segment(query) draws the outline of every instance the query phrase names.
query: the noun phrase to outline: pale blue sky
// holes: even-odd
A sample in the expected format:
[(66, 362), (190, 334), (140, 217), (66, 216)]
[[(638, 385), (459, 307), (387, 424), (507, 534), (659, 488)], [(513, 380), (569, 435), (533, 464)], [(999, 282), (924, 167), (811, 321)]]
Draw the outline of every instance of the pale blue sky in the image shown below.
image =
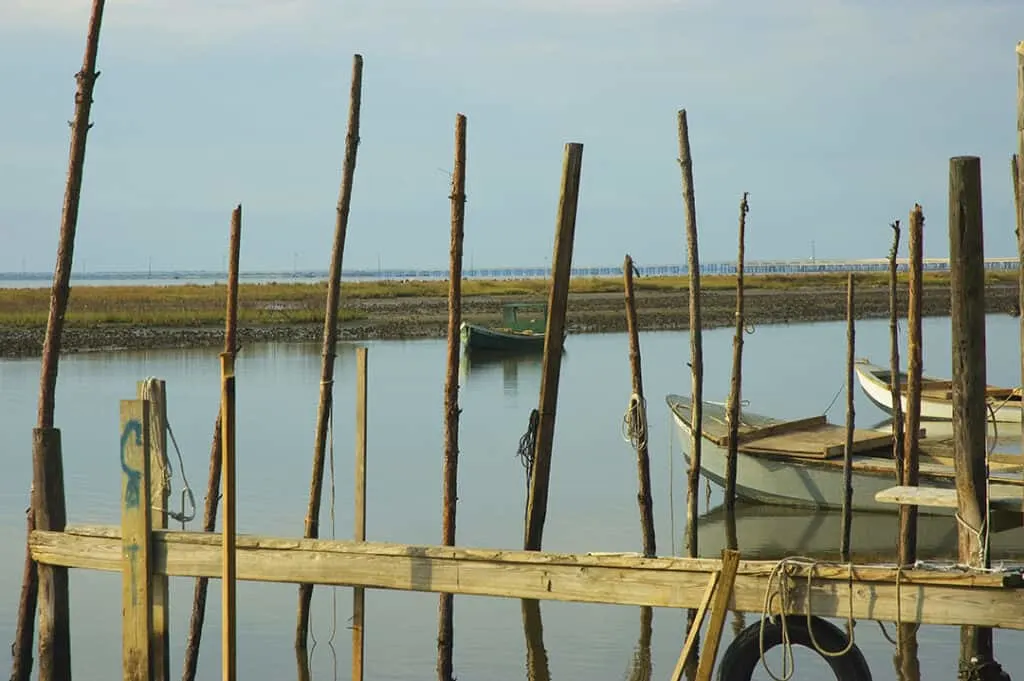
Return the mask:
[[(705, 261), (734, 259), (739, 195), (749, 190), (748, 259), (807, 258), (814, 240), (817, 258), (884, 257), (891, 237), (887, 224), (921, 201), (927, 218), (926, 255), (945, 256), (948, 157), (976, 153), (983, 161), (987, 256), (1015, 254), (1009, 160), (1015, 144), (1015, 43), (1024, 36), (1024, 2), (1014, 0), (432, 0), (107, 0), (75, 264), (95, 269), (158, 269), (220, 268), (224, 261), (230, 210), (243, 203), (243, 269), (326, 268), (341, 168), (352, 54), (365, 56), (361, 140), (345, 264), (360, 267), (447, 266), (449, 187), (455, 113), (468, 115), (466, 266), (542, 265), (550, 258), (564, 142), (580, 141), (585, 147), (574, 264), (618, 264), (628, 250), (641, 265), (685, 260), (675, 111), (689, 110), (702, 256)], [(89, 0), (0, 0), (0, 270), (52, 270), (66, 168), (74, 83), (84, 47)]]

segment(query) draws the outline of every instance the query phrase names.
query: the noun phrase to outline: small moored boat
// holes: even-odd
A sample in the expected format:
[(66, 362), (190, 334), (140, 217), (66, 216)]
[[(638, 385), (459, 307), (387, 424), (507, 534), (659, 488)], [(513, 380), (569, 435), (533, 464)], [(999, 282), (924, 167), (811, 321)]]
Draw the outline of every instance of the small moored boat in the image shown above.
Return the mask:
[[(881, 409), (887, 413), (892, 415), (891, 371), (873, 364), (862, 358), (854, 364), (859, 385), (868, 398)], [(922, 377), (921, 416), (922, 420), (952, 420), (952, 381), (924, 376)], [(1021, 391), (1017, 389), (992, 386), (987, 386), (986, 391), (987, 401), (991, 408), (989, 419), (994, 415), (996, 422), (1020, 423), (1022, 410)], [(899, 375), (902, 411), (906, 412), (907, 405), (907, 374), (900, 371)]]
[[(763, 503), (812, 508), (841, 508), (844, 495), (843, 455), (845, 448), (845, 428), (828, 422), (824, 416), (787, 421), (741, 410), (736, 469), (736, 493), (739, 498)], [(896, 479), (895, 463), (891, 455), (893, 435), (889, 432), (856, 429), (854, 433), (852, 455), (852, 511), (896, 511), (895, 504), (876, 500), (876, 494), (894, 487)], [(719, 403), (703, 402), (701, 473), (719, 485), (724, 485), (728, 436), (725, 406)], [(927, 444), (923, 439), (919, 448), (920, 486), (947, 489), (955, 488), (952, 449), (948, 443)], [(998, 498), (1020, 499), (1023, 495), (1020, 476), (1024, 468), (1016, 456), (1002, 457), (992, 456), (989, 463), (991, 478), (989, 494), (994, 504)], [(692, 431), (691, 398), (670, 394), (665, 398), (684, 442), (688, 444)], [(953, 509), (934, 506), (919, 506), (919, 515), (952, 515)], [(690, 458), (684, 447), (684, 457)]]
[(467, 351), (512, 352), (535, 351), (543, 351), (547, 317), (547, 305), (543, 303), (509, 303), (502, 306), (502, 321), (500, 327), (490, 327), (463, 322), (460, 330), (462, 343)]

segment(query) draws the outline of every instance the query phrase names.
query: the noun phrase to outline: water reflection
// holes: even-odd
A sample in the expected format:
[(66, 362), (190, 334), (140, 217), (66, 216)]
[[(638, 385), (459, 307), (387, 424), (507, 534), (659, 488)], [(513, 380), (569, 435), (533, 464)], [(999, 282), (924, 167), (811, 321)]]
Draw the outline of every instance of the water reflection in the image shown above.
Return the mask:
[[(530, 350), (509, 352), (492, 352), (478, 350), (468, 351), (464, 350), (460, 359), (460, 370), (462, 382), (483, 382), (500, 373), (504, 392), (510, 395), (517, 395), (520, 381), (526, 385), (535, 386), (539, 381), (543, 360), (543, 351)], [(568, 353), (563, 353), (563, 366)]]

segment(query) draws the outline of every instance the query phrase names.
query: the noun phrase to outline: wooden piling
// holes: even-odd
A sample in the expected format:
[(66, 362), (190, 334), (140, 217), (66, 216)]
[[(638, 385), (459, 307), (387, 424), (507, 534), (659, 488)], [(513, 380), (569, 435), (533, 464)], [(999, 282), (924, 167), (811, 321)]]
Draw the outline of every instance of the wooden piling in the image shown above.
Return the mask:
[[(149, 421), (150, 433), (148, 453), (150, 464), (149, 480), (151, 516), (149, 524), (150, 529), (167, 529), (170, 470), (167, 464), (167, 415), (166, 382), (159, 379), (149, 379), (137, 382), (137, 398), (149, 402)], [(151, 579), (150, 593), (152, 610), (151, 621), (151, 636), (152, 678), (146, 681), (169, 681), (170, 676), (169, 619), (169, 597), (167, 576), (153, 575)]]
[(121, 400), (120, 407), (120, 463), (122, 471), (121, 515), (123, 639), (123, 668), (125, 681), (151, 681), (153, 669), (153, 652), (150, 645), (153, 633), (152, 608), (152, 586), (153, 572), (150, 482), (151, 478), (151, 403), (147, 400)]
[[(319, 536), (319, 519), (329, 417), (333, 406), (333, 383), (335, 354), (337, 341), (337, 323), (340, 300), (340, 281), (359, 137), (362, 70), (363, 58), (357, 53), (353, 59), (345, 159), (337, 211), (329, 279), (323, 338), (321, 381), (308, 509), (305, 520), (304, 537), (315, 538)], [(313, 584), (302, 584), (299, 588), (299, 598), (295, 642), (296, 648), (305, 649), (308, 636), (310, 607), (313, 589)]]
[(562, 181), (558, 211), (558, 222), (554, 245), (552, 282), (550, 289), (543, 355), (542, 379), (540, 391), (539, 416), (527, 507), (527, 518), (524, 540), (524, 549), (537, 551), (541, 549), (547, 502), (559, 378), (566, 325), (566, 318), (577, 208), (582, 166), (583, 145), (579, 143), (567, 143), (564, 147)]
[[(448, 546), (455, 546), (456, 525), (459, 416), (460, 412), (458, 396), (459, 380), (461, 308), (461, 288), (465, 202), (466, 116), (457, 114), (455, 128), (455, 155), (452, 182), (451, 207), (450, 271), (448, 304), (447, 371), (444, 392), (444, 431), (442, 544)], [(437, 672), (439, 681), (451, 681), (453, 677), (453, 595), (445, 593), (439, 596), (439, 618), (437, 648)]]
[[(226, 302), (224, 352), (236, 357), (239, 348), (237, 337), (238, 315), (238, 289), (241, 229), (241, 205), (237, 205), (232, 212), (230, 226), (228, 272), (226, 291)], [(194, 681), (197, 669), (199, 650), (203, 627), (208, 589), (208, 578), (200, 577), (195, 582), (192, 613), (190, 619), (183, 665), (183, 681)], [(220, 497), (222, 456), (221, 449), (222, 415), (219, 407), (215, 421), (210, 454), (208, 480), (205, 499), (202, 530), (209, 533), (215, 530), (218, 505)]]
[(678, 110), (679, 159), (682, 177), (682, 191), (685, 209), (689, 288), (689, 318), (688, 322), (691, 356), (691, 422), (696, 425), (691, 434), (689, 452), (686, 549), (688, 557), (696, 557), (698, 553), (698, 503), (702, 441), (701, 430), (703, 411), (703, 371), (700, 272), (692, 158), (690, 147), (686, 110)]
[(846, 427), (843, 468), (844, 486), (844, 495), (842, 507), (842, 517), (840, 551), (842, 561), (849, 562), (852, 521), (852, 463), (854, 439), (855, 411), (854, 403), (855, 321), (854, 304), (855, 300), (854, 273), (848, 273), (846, 306), (847, 318), (846, 403)]
[[(1024, 390), (1024, 183), (1024, 133), (1024, 41), (1019, 41), (1016, 46), (1017, 69), (1017, 153), (1012, 163), (1016, 216), (1016, 231), (1019, 263), (1018, 282), (1018, 303), (1020, 339), (1021, 386)], [(1022, 419), (1021, 428), (1022, 446), (1024, 446), (1024, 419)]]
[[(909, 218), (909, 281), (908, 314), (907, 403), (904, 451), (899, 485), (917, 486), (919, 479), (919, 466), (918, 447), (920, 434), (922, 377), (923, 371), (922, 348), (923, 253), (923, 236), (924, 216), (920, 205), (915, 204)], [(917, 507), (913, 505), (899, 505), (899, 537), (897, 545), (899, 565), (910, 565), (916, 561)]]
[[(356, 384), (355, 445), (354, 536), (355, 541), (366, 541), (366, 486), (367, 464), (367, 388), (368, 352), (366, 347), (357, 347), (356, 352)], [(352, 681), (364, 681), (364, 651), (365, 593), (364, 588), (356, 586), (353, 591), (352, 630)], [(303, 654), (299, 658), (305, 662), (307, 656)]]
[(745, 191), (740, 205), (739, 220), (739, 240), (737, 263), (735, 330), (733, 342), (733, 362), (727, 413), (728, 435), (728, 445), (725, 475), (725, 495), (724, 504), (727, 512), (732, 512), (735, 507), (736, 467), (738, 453), (738, 433), (740, 414), (742, 359), (743, 336), (745, 331), (744, 322), (744, 272), (745, 230), (746, 216), (749, 210), (747, 198), (749, 194)]
[(893, 231), (893, 240), (889, 255), (889, 320), (890, 342), (890, 391), (893, 408), (892, 426), (893, 432), (893, 456), (896, 463), (896, 479), (899, 480), (902, 474), (904, 447), (904, 425), (902, 411), (902, 402), (900, 378), (898, 321), (897, 272), (897, 257), (901, 233), (899, 219), (890, 224)]
[(221, 398), (223, 497), (224, 510), (222, 556), (222, 681), (235, 681), (237, 673), (236, 653), (236, 502), (235, 429), (235, 388), (234, 355), (229, 352), (221, 354)]
[[(974, 567), (988, 567), (988, 506), (986, 482), (986, 456), (987, 440), (983, 225), (980, 157), (962, 156), (950, 159), (949, 186), (949, 226), (951, 279), (952, 371), (952, 395), (955, 480), (958, 500), (958, 552), (961, 561)], [(992, 629), (965, 625), (961, 633), (961, 679), (976, 678), (973, 674), (993, 657)]]
[(638, 481), (638, 494), (637, 498), (640, 514), (644, 555), (650, 557), (656, 556), (656, 546), (648, 448), (648, 434), (646, 408), (643, 387), (638, 327), (633, 284), (634, 265), (630, 256), (626, 255), (623, 267), (627, 325), (629, 340), (629, 355), (632, 379), (632, 393), (629, 409), (629, 426), (637, 453)]
[[(30, 524), (41, 530), (63, 531), (65, 519), (62, 461), (60, 451), (60, 433), (54, 429), (55, 396), (63, 328), (70, 292), (70, 280), (88, 133), (94, 86), (97, 77), (96, 64), (104, 0), (93, 0), (82, 68), (76, 75), (75, 111), (71, 127), (68, 175), (63, 203), (55, 270), (42, 352), (37, 428), (33, 433), (33, 469), (35, 473), (49, 472), (51, 482), (60, 481), (60, 485), (43, 494), (44, 483), (34, 474), (30, 496), (33, 518)], [(71, 679), (70, 658), (69, 610), (66, 569), (47, 566), (41, 568), (26, 557), (23, 585), (12, 652), (12, 681), (30, 681), (32, 668), (31, 649), (36, 608), (39, 612), (39, 681)], [(41, 518), (60, 523), (55, 525), (40, 523)]]

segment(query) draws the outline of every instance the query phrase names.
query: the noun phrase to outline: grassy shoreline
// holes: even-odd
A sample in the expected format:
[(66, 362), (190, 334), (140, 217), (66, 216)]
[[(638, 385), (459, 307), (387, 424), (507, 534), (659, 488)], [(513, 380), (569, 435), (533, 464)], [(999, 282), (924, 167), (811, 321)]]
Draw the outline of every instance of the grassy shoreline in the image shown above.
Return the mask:
[[(73, 288), (65, 324), (70, 328), (125, 326), (156, 328), (216, 326), (223, 323), (226, 291), (223, 284), (198, 285), (187, 284), (160, 286), (81, 286)], [(307, 325), (323, 322), (326, 297), (326, 282), (245, 284), (239, 286), (239, 321), (242, 326)], [(340, 322), (363, 322), (372, 316), (373, 302), (419, 298), (446, 298), (448, 281), (387, 281), (343, 283)], [(0, 328), (25, 329), (45, 327), (51, 293), (48, 288), (0, 289)], [(758, 275), (745, 277), (746, 290), (783, 294), (822, 289), (844, 290), (847, 274), (816, 274)], [(463, 298), (544, 298), (550, 282), (538, 280), (464, 280)], [(569, 291), (574, 295), (622, 293), (622, 281), (619, 277), (574, 278)], [(688, 291), (687, 277), (648, 277), (634, 280), (638, 293), (682, 294)], [(702, 276), (703, 292), (726, 294), (736, 288), (734, 275)], [(885, 288), (889, 279), (887, 273), (858, 273), (856, 277), (858, 290)], [(990, 272), (986, 274), (986, 285), (1016, 285), (1017, 272)], [(949, 273), (925, 273), (926, 287), (949, 286)], [(906, 274), (900, 274), (901, 288), (905, 288)], [(415, 315), (415, 310), (394, 312)]]

